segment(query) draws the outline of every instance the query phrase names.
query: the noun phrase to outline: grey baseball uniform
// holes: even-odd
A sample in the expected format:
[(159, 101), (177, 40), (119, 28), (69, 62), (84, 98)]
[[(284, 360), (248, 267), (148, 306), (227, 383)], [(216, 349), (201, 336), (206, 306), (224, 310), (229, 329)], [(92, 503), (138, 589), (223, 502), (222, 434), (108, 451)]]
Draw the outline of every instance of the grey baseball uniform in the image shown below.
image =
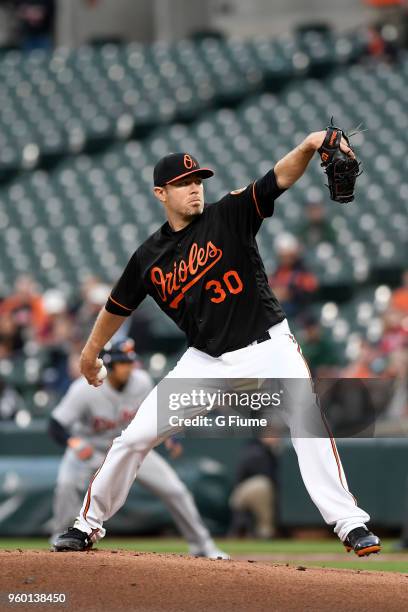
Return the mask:
[[(78, 513), (84, 492), (92, 475), (100, 465), (113, 439), (118, 436), (133, 418), (140, 404), (153, 387), (153, 382), (147, 372), (137, 368), (131, 375), (127, 384), (122, 391), (115, 390), (107, 379), (102, 386), (96, 388), (88, 385), (84, 378), (77, 379), (53, 411), (52, 417), (71, 432), (72, 436), (79, 437), (94, 448), (94, 455), (88, 460), (81, 460), (71, 448), (66, 448), (59, 470), (54, 498), (53, 536), (63, 532), (73, 521)], [(194, 554), (208, 550), (215, 546), (208, 531), (204, 525), (196, 507), (192, 496), (171, 466), (156, 451), (150, 450), (138, 473), (138, 480), (140, 484), (161, 498), (171, 513), (178, 528), (189, 543), (190, 551)]]

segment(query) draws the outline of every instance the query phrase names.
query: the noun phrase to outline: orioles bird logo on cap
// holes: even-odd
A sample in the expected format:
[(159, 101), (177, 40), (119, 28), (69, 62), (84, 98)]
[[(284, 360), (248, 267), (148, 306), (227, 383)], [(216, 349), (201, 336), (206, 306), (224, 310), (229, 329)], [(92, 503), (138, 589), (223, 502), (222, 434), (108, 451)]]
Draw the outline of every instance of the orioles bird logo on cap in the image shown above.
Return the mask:
[(193, 167), (197, 167), (197, 165), (190, 155), (186, 154), (185, 156), (184, 154), (184, 165), (187, 170), (191, 170)]

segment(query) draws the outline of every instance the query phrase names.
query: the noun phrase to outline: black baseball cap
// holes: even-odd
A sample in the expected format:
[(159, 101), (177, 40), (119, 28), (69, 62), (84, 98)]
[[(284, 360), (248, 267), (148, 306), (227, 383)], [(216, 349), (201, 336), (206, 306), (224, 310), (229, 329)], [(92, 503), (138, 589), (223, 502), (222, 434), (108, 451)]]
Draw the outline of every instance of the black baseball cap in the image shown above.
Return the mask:
[(201, 168), (197, 160), (191, 155), (187, 153), (172, 153), (159, 160), (155, 167), (153, 176), (154, 180), (154, 185), (162, 187), (190, 175), (194, 174), (204, 179), (212, 177), (214, 173), (210, 168)]

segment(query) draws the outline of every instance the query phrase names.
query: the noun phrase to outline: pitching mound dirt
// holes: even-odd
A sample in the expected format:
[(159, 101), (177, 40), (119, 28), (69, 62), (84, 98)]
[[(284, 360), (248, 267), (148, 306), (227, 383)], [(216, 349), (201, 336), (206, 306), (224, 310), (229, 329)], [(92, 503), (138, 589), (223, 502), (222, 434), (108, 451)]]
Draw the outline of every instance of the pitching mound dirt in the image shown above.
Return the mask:
[[(387, 612), (408, 609), (408, 576), (400, 574), (346, 570), (314, 569), (244, 561), (215, 561), (175, 555), (150, 554), (119, 551), (95, 551), (83, 553), (56, 553), (37, 551), (0, 551), (0, 610), (63, 610), (79, 612), (109, 611), (168, 612), (228, 612), (289, 611), (338, 612), (383, 610)], [(7, 593), (65, 593), (66, 604), (17, 604), (9, 607)]]

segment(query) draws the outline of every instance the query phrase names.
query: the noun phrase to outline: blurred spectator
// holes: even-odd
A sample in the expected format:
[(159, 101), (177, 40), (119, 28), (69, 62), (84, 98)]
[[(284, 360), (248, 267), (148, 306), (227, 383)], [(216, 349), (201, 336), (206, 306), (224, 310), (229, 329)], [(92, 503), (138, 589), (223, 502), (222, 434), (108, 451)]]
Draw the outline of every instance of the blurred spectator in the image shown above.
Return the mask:
[(389, 357), (387, 372), (389, 376), (395, 379), (395, 383), (387, 409), (386, 415), (388, 420), (393, 420), (408, 419), (408, 348), (395, 350)]
[(402, 277), (402, 286), (394, 291), (391, 298), (391, 306), (396, 310), (408, 316), (408, 270), (405, 270)]
[(48, 50), (52, 48), (53, 44), (55, 9), (55, 0), (13, 0), (18, 24), (21, 48), (26, 51), (31, 51), (35, 49), (43, 49)]
[(388, 307), (382, 315), (382, 335), (376, 343), (370, 343), (366, 340), (362, 340), (358, 358), (343, 370), (343, 377), (367, 378), (380, 377), (384, 379), (397, 379), (406, 376), (405, 364), (408, 345), (408, 270), (403, 273), (403, 283), (401, 287), (393, 292)]
[(399, 55), (399, 50), (401, 46), (407, 46), (408, 40), (407, 36), (408, 32), (408, 4), (407, 0), (363, 0), (364, 3), (375, 9), (375, 22), (369, 30), (369, 50), (372, 55), (377, 56), (382, 56), (392, 61), (397, 60)]
[(81, 376), (80, 367), (80, 353), (74, 351), (70, 353), (68, 360), (68, 373), (70, 378), (70, 382), (72, 382)]
[(310, 315), (302, 318), (303, 328), (299, 335), (302, 352), (311, 370), (312, 376), (333, 377), (338, 374), (339, 356), (336, 346), (329, 336), (325, 333), (316, 317)]
[(102, 283), (101, 279), (95, 275), (89, 275), (83, 279), (80, 288), (79, 294), (72, 308), (73, 313), (77, 316), (77, 314), (83, 305), (83, 303), (87, 301), (87, 297), (91, 290), (98, 285)]
[(374, 437), (376, 419), (380, 409), (385, 410), (385, 400), (387, 389), (385, 382), (377, 380), (373, 382), (371, 378), (361, 379), (356, 377), (340, 378), (318, 378), (316, 388), (319, 398), (320, 406), (325, 415), (329, 431), (335, 438), (364, 437)]
[(379, 360), (379, 354), (378, 347), (362, 338), (358, 355), (354, 362), (345, 367), (342, 372), (342, 378), (373, 378), (379, 375), (380, 372), (383, 371), (384, 367), (383, 361)]
[(69, 371), (69, 356), (72, 349), (74, 324), (68, 312), (66, 299), (62, 292), (56, 289), (50, 289), (45, 292), (43, 296), (44, 306), (48, 316), (48, 323), (42, 335), (42, 345), (47, 348), (47, 359), (43, 367), (43, 381), (46, 387), (60, 395), (64, 393), (72, 381)]
[(88, 276), (83, 282), (81, 286), (80, 297), (80, 301), (74, 309), (76, 322), (76, 337), (80, 343), (85, 341), (88, 336), (95, 322), (95, 320), (100, 310), (105, 304), (112, 288), (105, 284), (97, 276)]
[(21, 409), (25, 408), (24, 402), (22, 398), (17, 391), (10, 386), (0, 377), (0, 419), (13, 419), (17, 412)]
[(14, 294), (4, 299), (0, 306), (0, 317), (7, 316), (11, 316), (13, 323), (16, 327), (17, 333), (21, 333), (23, 342), (29, 339), (39, 340), (46, 327), (48, 320), (42, 297), (38, 292), (35, 282), (31, 276), (23, 275), (16, 279)]
[(17, 353), (23, 348), (23, 342), (20, 329), (15, 322), (11, 312), (2, 313), (0, 304), (0, 359), (10, 358)]
[(405, 316), (405, 320), (402, 312), (390, 306), (383, 314), (383, 333), (379, 345), (379, 349), (382, 354), (386, 355), (403, 347), (408, 345), (408, 320)]
[(230, 498), (230, 504), (233, 514), (230, 532), (232, 536), (239, 536), (248, 533), (256, 537), (266, 539), (274, 537), (276, 529), (277, 486), (278, 474), (278, 458), (279, 438), (260, 438), (251, 440), (243, 450), (237, 470), (236, 484)]
[(278, 258), (278, 265), (274, 273), (269, 276), (269, 284), (282, 305), (287, 316), (293, 318), (306, 311), (306, 309), (312, 300), (318, 288), (318, 282), (314, 274), (307, 270), (306, 266), (301, 256), (301, 251), (299, 243), (294, 235), (287, 233), (282, 233), (276, 240), (275, 247)]
[(42, 331), (42, 338), (43, 344), (53, 344), (63, 342), (71, 339), (72, 330), (71, 329), (71, 322), (67, 308), (67, 302), (63, 293), (57, 289), (48, 289), (43, 295), (43, 302), (44, 308), (47, 314), (47, 324)]
[(371, 56), (378, 58), (382, 58), (391, 62), (396, 62), (399, 58), (400, 49), (398, 41), (399, 36), (397, 28), (391, 24), (380, 24), (373, 24), (368, 30), (368, 51)]
[(330, 223), (328, 222), (326, 208), (322, 202), (318, 201), (310, 201), (306, 207), (306, 220), (300, 230), (300, 234), (302, 237), (302, 242), (305, 247), (316, 247), (319, 243), (324, 242), (335, 243), (336, 239), (336, 234)]
[(375, 403), (377, 416), (375, 426), (375, 432), (376, 436), (387, 437), (400, 437), (405, 438), (408, 434), (408, 350), (394, 352), (389, 358), (387, 373), (388, 377), (380, 381), (380, 385), (375, 384), (370, 386), (375, 390)]

